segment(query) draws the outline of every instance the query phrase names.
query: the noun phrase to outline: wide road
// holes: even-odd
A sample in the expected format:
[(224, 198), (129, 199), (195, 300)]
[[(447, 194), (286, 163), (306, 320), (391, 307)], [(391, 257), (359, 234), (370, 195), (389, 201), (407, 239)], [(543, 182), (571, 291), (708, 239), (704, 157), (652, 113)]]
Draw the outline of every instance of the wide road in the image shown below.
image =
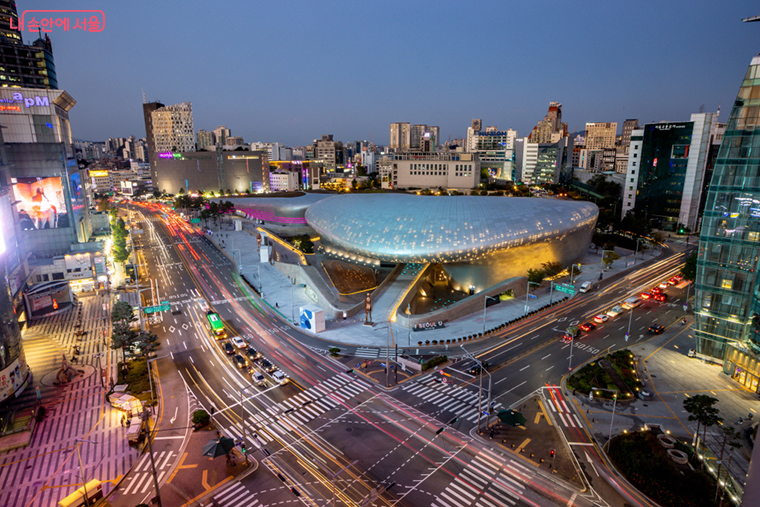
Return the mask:
[[(151, 328), (161, 339), (164, 354), (168, 354), (188, 386), (193, 400), (208, 410), (214, 407), (216, 421), (226, 434), (242, 440), (267, 469), (280, 476), (283, 486), (263, 494), (257, 492), (257, 474), (265, 473), (263, 467), (243, 482), (251, 495), (271, 503), (293, 498), (294, 490), (306, 498), (330, 498), (337, 492), (338, 501), (358, 503), (379, 494), (383, 503), (426, 504), (435, 496), (442, 507), (449, 505), (551, 505), (586, 505), (595, 495), (581, 496), (570, 488), (558, 487), (556, 482), (495, 449), (487, 449), (466, 435), (477, 421), (478, 407), (472, 398), (475, 389), (472, 376), (455, 366), (458, 385), (441, 385), (424, 378), (387, 394), (344, 370), (343, 365), (314, 351), (324, 349), (324, 343), (283, 323), (275, 311), (260, 302), (239, 279), (224, 255), (167, 210), (153, 206), (137, 208), (134, 222), (141, 222), (144, 232), (138, 239), (158, 301), (172, 302), (172, 313), (164, 313)], [(569, 347), (556, 339), (557, 331), (576, 321), (584, 321), (630, 293), (651, 284), (679, 268), (680, 255), (644, 268), (622, 280), (610, 281), (602, 291), (576, 298), (547, 315), (524, 321), (479, 347), (491, 349), (479, 357), (499, 366), (491, 372), (492, 396), (496, 407), (508, 406), (544, 385), (558, 383), (569, 365)], [(246, 368), (238, 369), (220, 347), (226, 340), (212, 340), (205, 318), (208, 307), (220, 313), (229, 333), (239, 335), (289, 376), (290, 382), (282, 385), (261, 368), (262, 360), (245, 363), (266, 376), (266, 386), (253, 386)], [(574, 344), (574, 365), (603, 350), (625, 345), (626, 315), (614, 319)], [(661, 308), (650, 305), (636, 309), (630, 326), (633, 342), (650, 323), (651, 313)], [(453, 428), (441, 424), (459, 416)], [(665, 305), (665, 316), (675, 310)], [(338, 487), (332, 488), (333, 474)]]

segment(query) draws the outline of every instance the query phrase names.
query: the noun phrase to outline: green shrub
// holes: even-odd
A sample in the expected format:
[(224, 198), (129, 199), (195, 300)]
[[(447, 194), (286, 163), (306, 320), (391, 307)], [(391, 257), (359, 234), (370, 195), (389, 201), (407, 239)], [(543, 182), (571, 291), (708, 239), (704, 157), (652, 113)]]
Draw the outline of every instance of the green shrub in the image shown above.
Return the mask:
[(204, 425), (208, 424), (210, 420), (210, 415), (205, 410), (199, 409), (194, 412), (192, 419), (193, 424), (197, 424)]
[(338, 356), (340, 352), (340, 348), (336, 347), (332, 347), (327, 351), (329, 352), (331, 356), (336, 357)]
[(422, 364), (421, 368), (423, 372), (424, 371), (446, 362), (448, 357), (444, 355), (442, 356), (437, 356)]

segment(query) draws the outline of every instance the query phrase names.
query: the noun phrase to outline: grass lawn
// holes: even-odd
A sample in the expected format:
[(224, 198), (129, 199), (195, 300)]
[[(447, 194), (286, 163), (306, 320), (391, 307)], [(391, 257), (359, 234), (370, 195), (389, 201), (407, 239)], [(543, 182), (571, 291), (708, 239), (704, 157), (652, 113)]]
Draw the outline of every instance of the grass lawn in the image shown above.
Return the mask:
[[(569, 388), (582, 393), (587, 394), (594, 388), (599, 388), (617, 390), (616, 386), (607, 372), (599, 365), (599, 361), (595, 361), (585, 366), (576, 372), (568, 379), (567, 384)], [(609, 361), (631, 391), (635, 394), (637, 387), (641, 386), (632, 363), (632, 354), (628, 349), (617, 351), (600, 359)], [(612, 399), (612, 393), (604, 391), (599, 392), (595, 392), (595, 397)]]
[(661, 446), (652, 432), (635, 432), (617, 436), (611, 442), (611, 446), (608, 454), (613, 463), (632, 485), (664, 507), (716, 507), (717, 503), (713, 501), (716, 485), (715, 480), (706, 473), (696, 470), (692, 470), (685, 465), (678, 466), (667, 457), (666, 449)]

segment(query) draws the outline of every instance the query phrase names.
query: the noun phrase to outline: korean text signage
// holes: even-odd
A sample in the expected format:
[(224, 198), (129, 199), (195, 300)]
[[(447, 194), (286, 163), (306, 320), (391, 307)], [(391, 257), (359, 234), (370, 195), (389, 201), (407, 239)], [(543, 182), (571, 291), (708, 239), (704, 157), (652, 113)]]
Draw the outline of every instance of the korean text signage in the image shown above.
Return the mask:
[(15, 26), (14, 19), (10, 18), (10, 29), (17, 29), (22, 33), (25, 28), (30, 32), (35, 33), (42, 32), (51, 33), (55, 27), (64, 31), (79, 30), (90, 32), (102, 32), (104, 29), (104, 12), (100, 10), (24, 10), (18, 20), (18, 26)]
[(414, 332), (419, 331), (439, 329), (444, 327), (444, 321), (435, 321), (433, 322), (428, 322), (415, 324), (413, 328)]

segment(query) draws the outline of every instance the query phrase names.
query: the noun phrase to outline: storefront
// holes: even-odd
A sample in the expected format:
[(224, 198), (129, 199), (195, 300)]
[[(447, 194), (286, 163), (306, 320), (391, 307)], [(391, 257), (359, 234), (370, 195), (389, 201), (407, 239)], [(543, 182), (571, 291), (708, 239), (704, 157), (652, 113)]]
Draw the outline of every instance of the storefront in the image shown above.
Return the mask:
[(736, 382), (751, 392), (757, 392), (760, 387), (760, 360), (754, 355), (744, 350), (739, 349), (733, 346), (729, 346), (728, 351), (724, 365), (724, 372), (729, 375)]

